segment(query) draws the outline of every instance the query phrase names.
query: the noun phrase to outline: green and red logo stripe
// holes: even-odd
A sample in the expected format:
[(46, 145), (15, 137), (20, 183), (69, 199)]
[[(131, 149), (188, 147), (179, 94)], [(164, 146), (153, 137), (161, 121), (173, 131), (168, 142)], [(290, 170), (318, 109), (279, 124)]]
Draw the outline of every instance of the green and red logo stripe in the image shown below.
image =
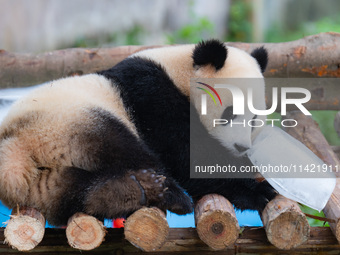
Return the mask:
[[(197, 82), (197, 83), (207, 87), (208, 88), (215, 93), (215, 94), (218, 98), (221, 105), (222, 107), (222, 102), (220, 97), (216, 90), (211, 86), (207, 84), (201, 82)], [(216, 105), (217, 105), (216, 101), (214, 97), (211, 92), (206, 89), (199, 87), (197, 87), (197, 88), (202, 90), (208, 94), (213, 100), (215, 104)]]

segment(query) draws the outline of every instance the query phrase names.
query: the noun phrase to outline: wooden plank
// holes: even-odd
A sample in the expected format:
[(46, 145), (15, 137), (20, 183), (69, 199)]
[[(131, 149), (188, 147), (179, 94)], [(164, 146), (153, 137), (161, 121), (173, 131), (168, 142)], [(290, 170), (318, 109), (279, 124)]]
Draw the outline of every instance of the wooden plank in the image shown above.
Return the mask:
[[(220, 251), (214, 251), (201, 241), (197, 234), (196, 229), (192, 228), (171, 228), (167, 239), (164, 245), (159, 251), (153, 252), (150, 254), (198, 254), (258, 254), (262, 253), (273, 254), (336, 254), (340, 251), (340, 246), (331, 231), (329, 227), (315, 227), (311, 228), (310, 238), (306, 243), (292, 250), (281, 250), (270, 244), (267, 239), (263, 228), (255, 228), (247, 227), (242, 229), (242, 232), (234, 244)], [(100, 247), (90, 251), (80, 251), (72, 248), (68, 245), (65, 233), (65, 229), (46, 229), (46, 233), (41, 243), (29, 253), (36, 254), (114, 254), (120, 255), (139, 254), (148, 254), (143, 252), (124, 239), (123, 229), (109, 229), (104, 241)], [(7, 254), (24, 253), (11, 249), (8, 245), (3, 244), (4, 238), (4, 229), (0, 228), (0, 254)]]

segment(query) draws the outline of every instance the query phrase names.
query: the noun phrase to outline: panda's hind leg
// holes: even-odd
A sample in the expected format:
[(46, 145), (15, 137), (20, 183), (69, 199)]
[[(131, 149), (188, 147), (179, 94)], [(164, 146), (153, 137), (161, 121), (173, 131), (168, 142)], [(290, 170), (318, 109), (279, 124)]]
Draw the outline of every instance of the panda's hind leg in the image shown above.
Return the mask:
[(91, 187), (87, 188), (88, 191), (86, 195), (84, 208), (86, 213), (102, 218), (110, 218), (125, 217), (144, 206), (155, 206), (163, 210), (169, 210), (179, 214), (184, 214), (192, 212), (192, 203), (190, 197), (172, 180), (157, 172), (152, 169), (143, 169), (135, 171), (129, 171), (123, 176), (118, 178), (116, 177), (103, 176), (92, 182)]
[(153, 169), (142, 169), (135, 171), (127, 171), (123, 176), (119, 177), (107, 175), (98, 177), (92, 181), (91, 186), (87, 188), (84, 207), (86, 213), (102, 218), (110, 218), (125, 217), (144, 206), (156, 206), (162, 203), (164, 196), (164, 192), (166, 189), (164, 182), (166, 178), (162, 175), (157, 174)]
[[(163, 173), (162, 166), (159, 162), (157, 156), (153, 154), (145, 144), (131, 130), (112, 114), (102, 109), (91, 109), (87, 112), (89, 121), (87, 129), (82, 125), (77, 128), (82, 131), (80, 135), (75, 136), (77, 146), (82, 148), (82, 156), (87, 158), (90, 164), (87, 168), (90, 169), (94, 176), (90, 186), (87, 188), (86, 209), (92, 215), (98, 214), (107, 217), (117, 217), (126, 215), (135, 211), (143, 206), (156, 206), (162, 209), (171, 209), (173, 204), (182, 204), (185, 209), (190, 203), (190, 199), (179, 186), (169, 179)], [(168, 199), (175, 194), (178, 196), (178, 200), (174, 199)]]

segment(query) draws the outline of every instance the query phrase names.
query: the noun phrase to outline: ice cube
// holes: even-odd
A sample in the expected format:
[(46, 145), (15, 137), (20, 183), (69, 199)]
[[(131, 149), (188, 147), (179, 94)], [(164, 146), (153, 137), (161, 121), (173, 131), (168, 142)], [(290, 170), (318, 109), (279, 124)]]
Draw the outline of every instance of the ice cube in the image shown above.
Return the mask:
[(278, 127), (266, 126), (260, 132), (253, 142), (253, 146), (247, 151), (247, 155), (255, 166), (257, 166), (259, 171), (268, 182), (282, 195), (320, 211), (324, 208), (334, 189), (336, 182), (335, 174), (331, 172), (332, 169), (328, 166), (303, 144), (279, 128)]

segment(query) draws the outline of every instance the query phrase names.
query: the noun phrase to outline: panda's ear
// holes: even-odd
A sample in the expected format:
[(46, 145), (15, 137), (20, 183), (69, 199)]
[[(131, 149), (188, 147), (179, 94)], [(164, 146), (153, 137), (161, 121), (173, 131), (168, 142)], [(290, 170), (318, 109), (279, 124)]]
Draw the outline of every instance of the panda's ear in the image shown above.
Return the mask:
[(251, 56), (255, 58), (257, 61), (260, 67), (262, 73), (264, 72), (267, 66), (268, 62), (268, 55), (267, 50), (263, 47), (262, 47), (254, 49), (251, 53)]
[(222, 68), (223, 67), (227, 57), (227, 49), (223, 43), (217, 40), (209, 40), (207, 41), (203, 41), (197, 44), (193, 52), (192, 59), (193, 57), (194, 66), (199, 66), (211, 64), (215, 67), (216, 71)]

